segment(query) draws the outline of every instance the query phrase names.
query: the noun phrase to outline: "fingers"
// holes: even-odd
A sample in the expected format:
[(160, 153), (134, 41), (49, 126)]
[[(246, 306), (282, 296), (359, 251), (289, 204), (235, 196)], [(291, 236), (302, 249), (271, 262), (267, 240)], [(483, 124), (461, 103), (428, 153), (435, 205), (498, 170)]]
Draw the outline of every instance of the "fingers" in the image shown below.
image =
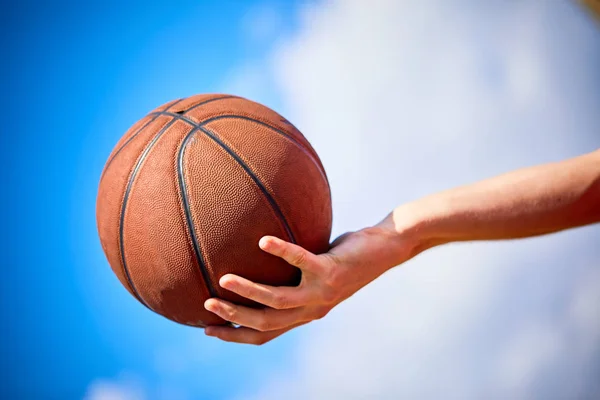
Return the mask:
[(318, 257), (301, 247), (272, 236), (265, 236), (259, 240), (259, 247), (263, 250), (271, 254), (281, 258), (290, 264), (299, 268), (303, 271), (319, 274), (324, 270), (320, 263)]
[(243, 306), (233, 304), (222, 299), (210, 298), (205, 303), (205, 308), (227, 321), (259, 331), (272, 331), (282, 329), (298, 323), (307, 321), (304, 315), (304, 308), (297, 308), (286, 310), (277, 310), (268, 308), (262, 309), (255, 309)]
[(261, 345), (266, 343), (272, 340), (286, 332), (302, 324), (297, 324), (286, 328), (267, 332), (263, 332), (244, 327), (237, 328), (218, 326), (210, 326), (205, 329), (205, 334), (208, 336), (216, 337), (224, 341), (246, 344)]
[(312, 298), (308, 289), (296, 287), (276, 287), (252, 282), (244, 278), (232, 274), (228, 274), (219, 279), (220, 286), (239, 295), (275, 309), (286, 309), (293, 308), (305, 305), (309, 303)]
[(217, 298), (208, 299), (204, 304), (205, 308), (227, 321), (240, 327), (215, 326), (207, 327), (205, 331), (207, 335), (217, 337), (225, 341), (260, 345), (273, 339), (293, 328), (312, 320), (322, 318), (332, 307), (333, 301), (328, 301), (322, 288), (333, 288), (331, 276), (334, 264), (326, 257), (318, 256), (299, 246), (271, 236), (264, 236), (259, 243), (260, 248), (266, 252), (281, 258), (290, 264), (302, 270), (303, 276), (301, 284), (297, 287), (273, 286), (252, 282), (237, 275), (229, 274), (222, 277), (219, 282), (220, 286), (243, 297), (265, 305), (264, 309), (256, 309), (239, 305)]

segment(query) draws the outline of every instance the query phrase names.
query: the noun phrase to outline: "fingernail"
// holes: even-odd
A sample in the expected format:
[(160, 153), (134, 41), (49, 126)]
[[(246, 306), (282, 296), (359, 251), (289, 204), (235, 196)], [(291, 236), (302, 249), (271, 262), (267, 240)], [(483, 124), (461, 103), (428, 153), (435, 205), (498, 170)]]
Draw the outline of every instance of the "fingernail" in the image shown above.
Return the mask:
[(219, 285), (224, 288), (230, 288), (234, 287), (236, 281), (227, 275), (224, 275), (219, 281)]
[(205, 300), (204, 306), (208, 311), (215, 312), (217, 311), (218, 307), (217, 303), (213, 301), (210, 301), (210, 299), (206, 301)]
[(269, 245), (269, 238), (267, 237), (262, 237), (259, 241), (259, 247), (262, 249), (266, 249)]
[(264, 236), (259, 242), (259, 246), (264, 250), (271, 249), (279, 244), (281, 241), (279, 238), (271, 236)]
[(205, 329), (205, 335), (210, 336), (214, 336), (214, 330), (208, 327), (206, 328)]

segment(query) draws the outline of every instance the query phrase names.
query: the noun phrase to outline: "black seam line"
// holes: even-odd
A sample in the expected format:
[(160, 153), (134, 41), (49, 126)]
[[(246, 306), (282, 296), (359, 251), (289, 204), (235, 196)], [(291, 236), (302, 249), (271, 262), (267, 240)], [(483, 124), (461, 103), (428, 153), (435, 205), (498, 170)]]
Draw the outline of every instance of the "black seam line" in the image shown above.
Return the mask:
[[(137, 162), (129, 178), (121, 209), (119, 234), (120, 244), (120, 252), (121, 260), (125, 274), (131, 289), (137, 299), (150, 310), (154, 311), (142, 298), (140, 294), (136, 289), (126, 263), (124, 249), (124, 220), (126, 208), (132, 185), (139, 170), (144, 160), (155, 143), (170, 126), (176, 121), (180, 119), (178, 114), (169, 113), (170, 116), (174, 116), (155, 136), (151, 142), (147, 145)], [(157, 118), (160, 114), (151, 113), (148, 115), (154, 115), (154, 118), (137, 131), (127, 142), (123, 144), (107, 164), (105, 171), (107, 170), (108, 165), (125, 146), (151, 122)], [(190, 108), (191, 109), (210, 102), (234, 96), (219, 96), (221, 97), (212, 98), (202, 102)], [(168, 110), (185, 99), (183, 97), (167, 107), (164, 111)], [(184, 111), (186, 113), (189, 109)]]
[[(113, 155), (107, 162), (103, 171), (101, 175), (100, 180), (102, 180), (102, 178), (108, 169), (108, 168), (112, 162), (116, 157), (123, 149), (127, 145), (142, 131), (151, 123), (155, 121), (160, 115), (167, 115), (165, 114), (159, 114), (162, 112), (166, 112), (173, 107), (181, 102), (187, 98), (182, 98), (167, 106), (164, 110), (160, 112), (152, 112), (146, 116), (153, 116), (153, 118), (148, 121), (133, 134)], [(199, 103), (184, 111), (188, 112), (202, 105), (218, 100), (230, 98), (238, 98), (235, 96), (226, 95), (218, 97), (209, 99)]]
[(192, 246), (205, 284), (209, 292), (211, 297), (218, 297), (218, 294), (211, 282), (211, 278), (206, 266), (204, 258), (200, 249), (199, 243), (194, 226), (189, 203), (187, 188), (183, 171), (183, 160), (185, 151), (188, 143), (195, 133), (199, 131), (198, 127), (194, 127), (186, 136), (183, 141), (178, 153), (177, 170), (178, 181), (182, 197), (182, 203), (188, 230), (192, 242)]
[(206, 267), (205, 261), (202, 255), (192, 218), (186, 184), (183, 169), (183, 161), (186, 148), (194, 134), (200, 130), (213, 140), (229, 154), (230, 154), (252, 179), (262, 192), (267, 199), (284, 228), (291, 242), (296, 243), (295, 238), (284, 216), (276, 202), (264, 186), (247, 165), (224, 143), (210, 131), (191, 120), (179, 114), (174, 114), (173, 118), (187, 123), (194, 127), (186, 136), (181, 146), (178, 156), (178, 164), (177, 162), (179, 184), (182, 195), (182, 201), (188, 227), (192, 241), (195, 254), (204, 280), (211, 297), (218, 297), (218, 294), (211, 282), (210, 275)]
[(277, 133), (295, 143), (304, 153), (308, 155), (316, 166), (323, 178), (328, 182), (327, 178), (322, 169), (321, 164), (317, 159), (315, 154), (302, 143), (295, 138), (284, 131), (270, 125), (264, 122), (257, 119), (245, 116), (232, 114), (233, 115), (223, 115), (210, 118), (202, 122), (202, 126), (212, 122), (224, 119), (239, 119), (249, 121), (257, 124), (267, 128)]
[[(185, 109), (185, 113), (186, 113), (198, 107), (214, 101), (225, 99), (230, 99), (239, 98), (239, 97), (231, 95), (226, 95), (218, 97), (209, 99), (205, 101), (199, 103), (193, 106), (186, 110)], [(162, 111), (167, 111), (167, 109), (166, 109)], [(153, 114), (157, 112), (154, 112), (150, 114)]]
[(154, 144), (155, 144), (165, 131), (178, 120), (174, 118), (160, 130), (146, 147), (140, 156), (129, 178), (121, 209), (119, 233), (121, 258), (124, 271), (127, 279), (134, 294), (141, 303), (151, 310), (153, 309), (144, 301), (134, 285), (126, 263), (124, 248), (124, 226), (125, 214), (130, 193), (133, 184), (141, 166)]
[[(193, 125), (203, 126), (209, 123), (223, 119), (241, 119), (256, 123), (270, 129), (275, 132), (295, 143), (304, 153), (308, 155), (316, 166), (323, 179), (328, 183), (328, 179), (320, 163), (316, 158), (316, 157), (306, 146), (284, 131), (270, 125), (262, 121), (249, 117), (233, 114), (226, 114), (228, 115), (223, 115), (212, 117), (198, 124), (190, 119), (186, 119), (186, 121), (195, 124)], [(151, 115), (160, 115), (182, 117), (182, 115), (165, 111), (152, 112)], [(183, 118), (187, 118), (184, 115)]]
[[(147, 116), (154, 115), (153, 118), (148, 121), (133, 134), (113, 155), (107, 162), (105, 167), (101, 175), (100, 180), (101, 180), (112, 162), (116, 157), (123, 149), (125, 147), (141, 132), (150, 124), (156, 120), (160, 114), (151, 113)], [(162, 111), (168, 111), (172, 107), (184, 100), (183, 98), (174, 102)]]
[(177, 167), (178, 177), (180, 188), (182, 195), (182, 201), (187, 223), (195, 254), (204, 280), (211, 297), (218, 297), (218, 293), (212, 284), (211, 278), (206, 266), (206, 264), (201, 252), (191, 213), (188, 194), (183, 169), (183, 162), (186, 148), (194, 134), (201, 130), (204, 133), (230, 154), (253, 180), (267, 199), (283, 226), (291, 242), (296, 243), (295, 238), (285, 218), (278, 205), (264, 186), (247, 165), (226, 145), (211, 132), (204, 128), (200, 125), (186, 117), (178, 114), (168, 114), (177, 120), (180, 120), (189, 124), (194, 128), (186, 135), (179, 151)]
[(275, 200), (264, 186), (257, 176), (253, 172), (236, 153), (217, 137), (215, 133), (200, 125), (197, 127), (219, 145), (228, 153), (232, 156), (251, 178), (263, 193), (264, 195), (279, 218), (288, 236), (289, 241), (295, 244), (296, 242), (295, 238), (284, 215)]
[[(275, 200), (264, 186), (260, 180), (242, 159), (230, 148), (216, 136), (216, 134), (204, 127), (204, 123), (198, 124), (194, 121), (184, 116), (176, 114), (172, 117), (188, 123), (193, 127), (202, 131), (233, 157), (236, 162), (240, 165), (251, 178), (263, 193), (269, 202), (272, 208), (279, 218), (282, 223), (290, 241), (295, 244), (296, 242), (295, 238), (284, 215)], [(187, 136), (184, 141), (188, 139)], [(185, 146), (182, 145), (183, 150)]]

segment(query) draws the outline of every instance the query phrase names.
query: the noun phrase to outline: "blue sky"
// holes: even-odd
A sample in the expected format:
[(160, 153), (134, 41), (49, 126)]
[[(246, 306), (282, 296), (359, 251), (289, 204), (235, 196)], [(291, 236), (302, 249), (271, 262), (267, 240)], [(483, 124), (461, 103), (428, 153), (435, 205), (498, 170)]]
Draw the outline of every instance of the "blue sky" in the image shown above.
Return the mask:
[[(155, 362), (154, 347), (178, 341), (191, 329), (178, 326), (148, 312), (120, 287), (103, 256), (95, 229), (95, 197), (98, 179), (109, 152), (128, 127), (156, 106), (179, 97), (222, 90), (227, 76), (241, 61), (261, 56), (275, 39), (268, 31), (249, 35), (244, 25), (249, 13), (258, 6), (252, 2), (182, 1), (176, 3), (168, 2), (17, 2), (3, 8), (1, 18), (3, 65), (3, 107), (6, 120), (1, 139), (4, 184), (3, 203), (3, 266), (6, 273), (2, 282), (3, 305), (2, 382), (0, 390), (3, 398), (81, 398), (90, 382), (99, 377), (114, 378), (123, 370), (132, 370), (143, 379), (151, 380)], [(249, 385), (259, 365), (277, 361), (286, 339), (257, 355), (257, 349), (224, 345), (203, 338), (202, 330), (196, 333), (202, 338), (196, 351), (207, 356), (203, 367), (187, 378), (186, 385), (200, 388), (207, 398), (224, 398), (236, 392), (238, 386), (229, 382), (239, 379)], [(291, 22), (292, 1), (268, 2), (280, 17), (278, 31), (283, 33)]]
[(569, 398), (600, 392), (595, 373), (600, 369), (600, 227), (589, 227), (541, 238), (514, 242), (467, 244), (436, 249), (385, 275), (319, 321), (258, 348), (220, 343), (197, 330), (172, 323), (146, 310), (122, 288), (104, 258), (95, 227), (95, 198), (99, 176), (110, 151), (128, 127), (159, 104), (193, 94), (218, 91), (248, 96), (280, 111), (303, 131), (323, 160), (332, 188), (335, 235), (377, 222), (394, 206), (427, 194), (525, 166), (562, 159), (600, 148), (600, 74), (600, 28), (576, 3), (531, 0), (508, 4), (504, 1), (416, 2), (345, 0), (304, 4), (289, 0), (246, 1), (110, 2), (91, 4), (84, 2), (18, 2), (4, 7), (0, 19), (4, 128), (1, 133), (3, 250), (1, 370), (0, 398), (112, 399), (207, 399), (404, 398), (437, 399), (450, 393), (462, 398)]

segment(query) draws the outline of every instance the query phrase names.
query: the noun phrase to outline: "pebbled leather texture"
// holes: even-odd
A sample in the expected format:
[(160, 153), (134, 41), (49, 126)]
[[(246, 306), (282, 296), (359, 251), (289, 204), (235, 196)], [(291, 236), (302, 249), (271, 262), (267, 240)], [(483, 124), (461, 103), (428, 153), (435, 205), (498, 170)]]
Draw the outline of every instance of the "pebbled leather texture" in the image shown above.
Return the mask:
[(260, 306), (221, 288), (217, 282), (225, 273), (234, 273), (258, 282), (274, 285), (297, 285), (301, 272), (282, 260), (259, 250), (258, 241), (263, 235), (273, 235), (298, 244), (315, 253), (327, 252), (331, 232), (332, 216), (330, 192), (325, 172), (316, 152), (296, 128), (273, 110), (244, 98), (219, 94), (193, 96), (165, 104), (133, 125), (116, 145), (107, 162), (100, 181), (97, 202), (97, 226), (102, 246), (111, 267), (124, 287), (148, 308), (176, 322), (201, 327), (226, 322), (204, 309), (203, 302), (213, 295), (232, 301), (256, 307)]

